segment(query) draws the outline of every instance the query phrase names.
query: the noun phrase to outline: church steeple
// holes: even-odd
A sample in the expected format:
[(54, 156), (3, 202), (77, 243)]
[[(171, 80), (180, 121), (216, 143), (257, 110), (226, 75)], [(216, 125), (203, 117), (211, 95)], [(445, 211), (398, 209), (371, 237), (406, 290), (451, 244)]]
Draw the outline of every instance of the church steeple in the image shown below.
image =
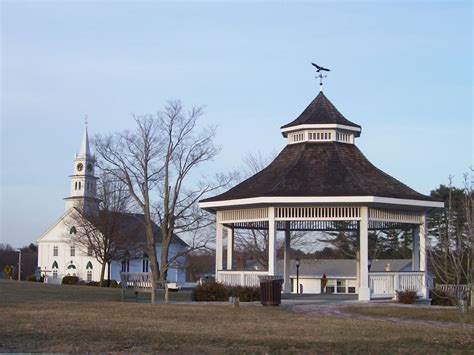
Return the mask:
[(65, 199), (65, 206), (66, 210), (75, 207), (82, 209), (86, 214), (97, 210), (99, 200), (96, 194), (96, 182), (98, 178), (94, 176), (95, 165), (96, 161), (94, 155), (91, 154), (87, 128), (87, 124), (84, 130), (84, 132), (79, 154), (76, 154), (74, 161), (73, 175), (70, 175), (71, 186), (70, 189), (70, 196)]

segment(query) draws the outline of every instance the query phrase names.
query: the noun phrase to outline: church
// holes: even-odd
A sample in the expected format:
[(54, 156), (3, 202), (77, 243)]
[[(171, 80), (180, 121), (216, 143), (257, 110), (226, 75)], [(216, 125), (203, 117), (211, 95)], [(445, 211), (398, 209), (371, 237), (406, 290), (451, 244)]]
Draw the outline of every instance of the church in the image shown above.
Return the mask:
[[(97, 183), (98, 177), (95, 176), (96, 161), (95, 156), (91, 153), (87, 129), (86, 126), (83, 136), (80, 151), (74, 158), (73, 174), (69, 176), (70, 180), (70, 195), (64, 199), (65, 203), (65, 213), (37, 239), (38, 247), (38, 268), (45, 277), (45, 282), (60, 284), (64, 276), (77, 276), (81, 282), (99, 282), (102, 266), (94, 255), (92, 248), (85, 247), (74, 238), (78, 230), (77, 213), (95, 214), (100, 212), (100, 200), (97, 196)], [(110, 279), (120, 281), (120, 272), (151, 272), (146, 251), (146, 240), (143, 222), (143, 215), (132, 213), (121, 213), (121, 231), (126, 236), (122, 255), (106, 265), (104, 280)], [(180, 257), (168, 268), (168, 281), (180, 284), (185, 283), (184, 257)], [(184, 241), (175, 235), (171, 242), (169, 255), (170, 260), (174, 255), (182, 254), (188, 246)], [(159, 227), (154, 223), (157, 242), (156, 249), (158, 260), (161, 250), (161, 235)]]

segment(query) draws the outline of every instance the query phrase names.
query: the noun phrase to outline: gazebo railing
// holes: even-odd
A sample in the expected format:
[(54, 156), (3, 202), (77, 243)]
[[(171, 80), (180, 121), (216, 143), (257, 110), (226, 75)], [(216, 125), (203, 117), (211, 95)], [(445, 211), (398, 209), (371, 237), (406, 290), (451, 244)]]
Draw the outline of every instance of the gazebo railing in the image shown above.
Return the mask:
[(269, 275), (267, 271), (235, 271), (221, 270), (223, 271), (218, 271), (217, 276), (217, 281), (227, 285), (234, 286), (238, 285), (245, 286), (260, 286), (259, 276)]
[(371, 291), (371, 298), (390, 297), (396, 297), (396, 291), (403, 290), (415, 290), (419, 296), (423, 296), (426, 288), (432, 287), (432, 279), (428, 276), (427, 280), (425, 280), (425, 273), (415, 271), (411, 272), (373, 272), (369, 273), (369, 283)]

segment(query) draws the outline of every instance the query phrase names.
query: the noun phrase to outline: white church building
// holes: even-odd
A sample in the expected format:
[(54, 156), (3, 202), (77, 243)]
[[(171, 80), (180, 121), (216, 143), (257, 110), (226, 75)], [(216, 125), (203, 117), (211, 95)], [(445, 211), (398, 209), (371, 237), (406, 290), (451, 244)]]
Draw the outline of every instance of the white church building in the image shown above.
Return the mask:
[[(69, 176), (70, 180), (70, 196), (65, 198), (65, 213), (37, 239), (38, 247), (38, 267), (45, 276), (45, 282), (60, 284), (64, 276), (77, 276), (83, 282), (100, 281), (101, 265), (93, 254), (91, 248), (86, 248), (75, 241), (72, 234), (77, 233), (74, 217), (80, 210), (90, 213), (98, 213), (100, 201), (97, 197), (96, 188), (97, 178), (94, 174), (96, 162), (94, 155), (90, 151), (87, 128), (86, 126), (79, 154), (75, 155), (73, 174)], [(105, 278), (120, 281), (120, 272), (151, 272), (147, 255), (145, 251), (146, 241), (143, 223), (143, 215), (139, 214), (124, 213), (123, 220), (128, 233), (133, 233), (129, 238), (135, 242), (130, 244), (130, 250), (125, 244), (123, 256), (119, 259), (112, 260), (110, 264), (106, 265)], [(168, 282), (185, 283), (184, 257), (180, 257), (168, 268)], [(174, 235), (170, 247), (169, 258), (182, 252), (189, 246), (178, 237)], [(159, 227), (154, 225), (157, 242), (156, 249), (158, 260), (161, 250), (161, 235)]]

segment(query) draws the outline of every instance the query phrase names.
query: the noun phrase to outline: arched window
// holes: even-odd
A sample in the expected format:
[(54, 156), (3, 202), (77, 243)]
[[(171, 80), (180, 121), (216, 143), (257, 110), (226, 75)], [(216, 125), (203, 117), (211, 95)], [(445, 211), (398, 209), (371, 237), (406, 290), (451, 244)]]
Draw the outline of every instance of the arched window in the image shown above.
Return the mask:
[(70, 234), (76, 234), (77, 232), (77, 230), (75, 226), (72, 226), (70, 229)]
[(75, 189), (76, 191), (78, 187), (78, 183), (76, 180), (75, 185)]
[(88, 270), (90, 271), (87, 271), (87, 281), (90, 282), (92, 281), (92, 271)]
[(143, 254), (142, 265), (142, 272), (149, 272), (149, 258), (147, 253), (145, 253)]
[(78, 185), (78, 189), (81, 190), (81, 182), (79, 181)]
[(87, 264), (86, 269), (93, 269), (93, 266), (90, 260)]
[(76, 269), (76, 266), (74, 264), (70, 264), (67, 268), (68, 269)]
[(54, 261), (52, 265), (53, 270), (54, 269), (58, 269), (58, 265), (57, 261)]

